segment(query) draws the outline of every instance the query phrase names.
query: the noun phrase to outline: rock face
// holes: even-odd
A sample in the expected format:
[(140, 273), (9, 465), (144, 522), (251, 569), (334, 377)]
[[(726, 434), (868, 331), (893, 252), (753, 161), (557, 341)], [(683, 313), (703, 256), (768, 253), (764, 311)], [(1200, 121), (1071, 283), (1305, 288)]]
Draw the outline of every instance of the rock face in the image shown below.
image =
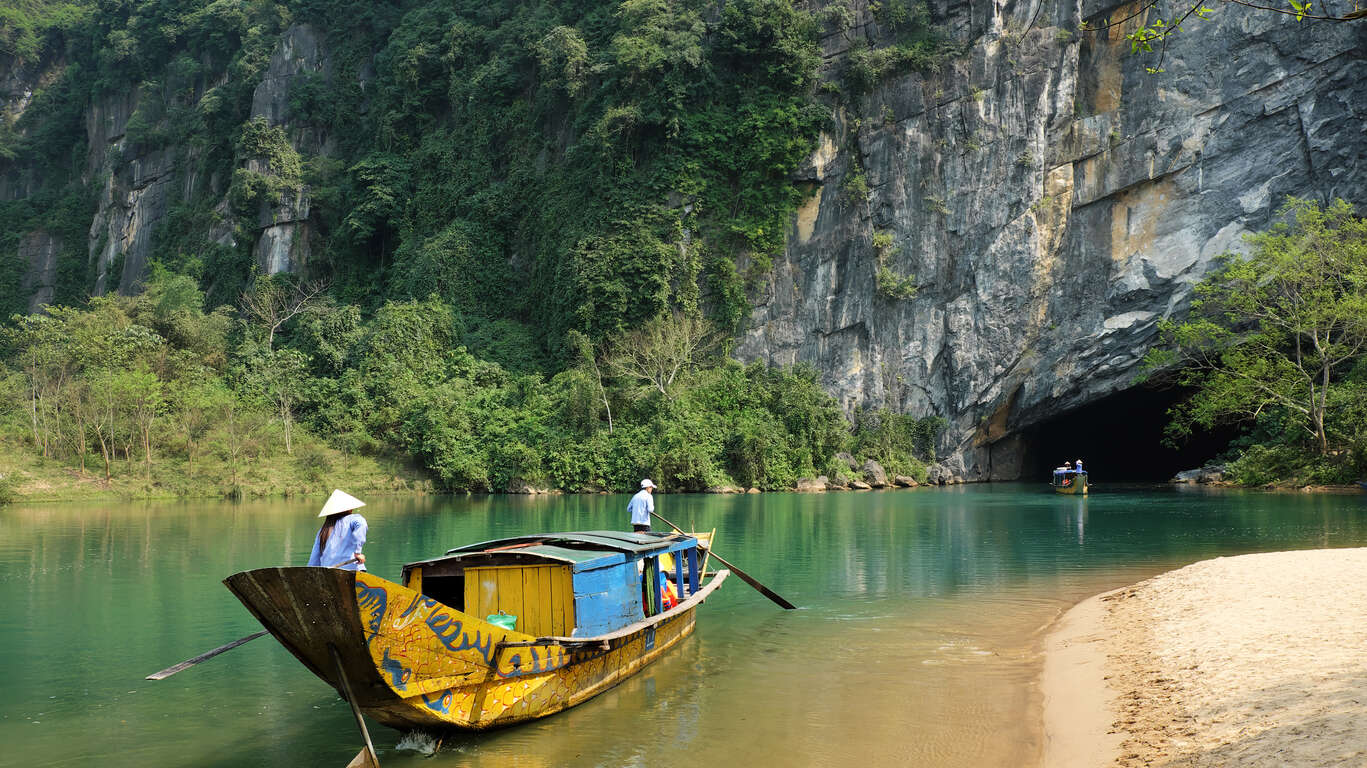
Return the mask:
[[(87, 149), (81, 179), (97, 185), (95, 213), (89, 223), (87, 251), (95, 282), (88, 288), (97, 295), (111, 291), (132, 292), (146, 272), (156, 231), (174, 203), (204, 197), (217, 201), (215, 221), (205, 235), (208, 241), (234, 246), (236, 226), (227, 202), (226, 178), (201, 178), (197, 171), (201, 148), (144, 142), (132, 129), (137, 115), (157, 115), (164, 112), (163, 95), (137, 87), (102, 96), (87, 107), (84, 117)], [(285, 126), (293, 148), (316, 156), (332, 150), (329, 138), (316, 128), (290, 125), (289, 87), (296, 78), (311, 76), (330, 77), (331, 65), (320, 34), (307, 25), (297, 24), (284, 31), (253, 95), (250, 117), (264, 119), (270, 126)], [(310, 197), (305, 187), (262, 205), (255, 220), (245, 228), (256, 236), (254, 251), (258, 269), (267, 274), (302, 271), (308, 264), (310, 247)], [(13, 124), (29, 105), (35, 91), (56, 81), (66, 64), (58, 60), (20, 67), (0, 60), (0, 120)], [(17, 258), (29, 265), (20, 285), (32, 308), (52, 298), (52, 266), (33, 260), (33, 239), (46, 236), (39, 231), (23, 237)], [(0, 200), (30, 197), (42, 185), (25, 163), (0, 163)], [(191, 100), (197, 102), (226, 80), (194, 82)], [(162, 124), (142, 122), (141, 131), (166, 127)]]
[[(286, 30), (272, 55), (268, 70), (253, 94), (251, 117), (264, 119), (271, 126), (288, 125), (290, 119), (289, 104), (290, 85), (298, 78), (313, 75), (326, 77), (332, 69), (320, 36), (310, 25), (298, 24)], [(273, 204), (263, 204), (256, 223), (259, 233), (254, 252), (258, 268), (265, 274), (302, 272), (310, 257), (310, 196), (305, 186), (295, 193), (285, 193)], [(311, 154), (328, 153), (327, 138), (311, 131), (298, 131), (293, 141), (296, 150), (305, 150)]]
[[(825, 385), (846, 405), (884, 405), (919, 415), (941, 414), (951, 422), (940, 447), (945, 466), (934, 481), (1010, 479), (1021, 473), (1021, 430), (1130, 386), (1161, 319), (1186, 309), (1192, 285), (1207, 273), (1216, 254), (1241, 247), (1241, 235), (1266, 228), (1286, 195), (1367, 203), (1367, 24), (1317, 25), (1228, 5), (1173, 37), (1158, 76), (1145, 73), (1157, 59), (1129, 54), (1125, 34), (1137, 26), (1138, 18), (1102, 33), (1075, 33), (1082, 19), (1097, 27), (1140, 6), (1020, 0), (983, 4), (943, 0), (931, 4), (937, 26), (950, 29), (967, 50), (936, 74), (911, 74), (888, 80), (854, 107), (835, 110), (832, 128), (800, 177), (817, 188), (796, 221), (737, 350), (742, 359), (815, 364)], [(874, 235), (892, 239), (882, 258), (895, 273), (913, 277), (918, 290), (911, 299), (891, 298), (877, 289)], [(876, 37), (867, 22), (823, 41), (829, 67), (836, 68), (852, 43)], [(849, 180), (863, 173), (868, 199), (851, 198)]]
[(27, 267), (20, 288), (23, 293), (30, 296), (28, 311), (32, 313), (37, 312), (42, 305), (50, 303), (53, 297), (56, 281), (57, 261), (62, 248), (62, 240), (42, 230), (28, 234), (21, 239), (19, 247), (19, 259)]
[(867, 459), (860, 469), (865, 480), (874, 488), (883, 488), (888, 486), (887, 476), (883, 467), (876, 461), (872, 459)]
[(1171, 482), (1181, 484), (1203, 484), (1218, 483), (1223, 482), (1227, 469), (1224, 465), (1217, 465), (1179, 472), (1172, 478)]
[[(735, 349), (741, 359), (811, 363), (843, 405), (885, 407), (949, 420), (931, 483), (1016, 478), (1021, 472), (1022, 430), (1129, 387), (1162, 319), (1182, 312), (1217, 254), (1241, 247), (1241, 235), (1266, 228), (1286, 195), (1367, 203), (1367, 22), (1320, 24), (1228, 5), (1173, 37), (1156, 76), (1157, 57), (1130, 55), (1125, 35), (1147, 19), (1143, 14), (1101, 32), (1077, 33), (1083, 20), (1098, 29), (1143, 7), (1090, 0), (930, 0), (932, 24), (962, 47), (939, 71), (888, 76), (868, 93), (828, 96), (832, 116), (816, 151), (796, 178), (814, 192), (801, 208)], [(156, 96), (134, 87), (89, 104), (85, 118), (87, 152), (81, 177), (98, 187), (87, 247), (96, 291), (132, 290), (145, 271), (156, 229), (176, 201), (208, 200), (216, 215), (205, 238), (228, 244), (244, 233), (262, 273), (306, 270), (316, 229), (307, 187), (263, 203), (254, 221), (236, 222), (226, 202), (227, 178), (199, 173), (201, 148), (139, 144), (134, 116)], [(304, 155), (329, 154), (329, 137), (291, 116), (289, 92), (297, 79), (333, 77), (326, 37), (306, 24), (284, 30), (252, 93), (250, 115), (285, 129), (294, 148)], [(822, 79), (840, 85), (853, 49), (893, 42), (874, 20), (868, 0), (842, 2), (854, 21), (837, 30), (821, 1), (811, 9), (826, 22)], [(12, 122), (65, 67), (59, 59), (20, 66), (0, 60), (0, 119)], [(27, 269), (22, 285), (32, 307), (51, 297), (57, 245), (50, 234), (23, 232), (16, 257)], [(42, 184), (24, 164), (0, 162), (0, 200), (30, 197)], [(223, 85), (225, 75), (189, 86), (191, 104)], [(915, 291), (879, 290), (879, 266)], [(853, 477), (862, 469), (845, 455)]]

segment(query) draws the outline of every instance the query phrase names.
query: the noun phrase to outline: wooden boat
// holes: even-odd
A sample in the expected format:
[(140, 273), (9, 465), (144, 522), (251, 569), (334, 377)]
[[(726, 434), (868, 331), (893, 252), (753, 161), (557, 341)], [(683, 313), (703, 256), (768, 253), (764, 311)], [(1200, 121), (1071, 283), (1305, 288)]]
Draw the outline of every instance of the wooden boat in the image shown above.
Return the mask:
[(236, 573), (223, 582), (292, 654), (340, 693), (349, 686), (360, 709), (379, 722), (398, 729), (489, 729), (550, 715), (588, 699), (617, 684), (656, 659), (694, 630), (696, 608), (725, 580), (729, 571), (703, 574), (705, 550), (693, 535), (601, 531), (537, 535), (497, 540), (449, 550), (444, 556), (404, 565), (401, 585), (364, 572), (312, 567), (272, 567)]
[(1085, 470), (1063, 469), (1055, 469), (1052, 476), (1051, 485), (1056, 493), (1067, 494), (1088, 494), (1088, 475)]

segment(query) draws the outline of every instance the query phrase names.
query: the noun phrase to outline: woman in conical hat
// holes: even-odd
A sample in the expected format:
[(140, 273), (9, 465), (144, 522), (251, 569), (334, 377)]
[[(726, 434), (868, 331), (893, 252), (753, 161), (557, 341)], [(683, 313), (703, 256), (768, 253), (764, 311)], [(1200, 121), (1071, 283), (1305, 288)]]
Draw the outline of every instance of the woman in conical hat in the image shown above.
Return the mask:
[(368, 528), (367, 520), (355, 510), (366, 505), (363, 502), (340, 490), (335, 490), (317, 516), (325, 519), (315, 539), (308, 566), (339, 567), (349, 570), (365, 570), (365, 557), (362, 553)]

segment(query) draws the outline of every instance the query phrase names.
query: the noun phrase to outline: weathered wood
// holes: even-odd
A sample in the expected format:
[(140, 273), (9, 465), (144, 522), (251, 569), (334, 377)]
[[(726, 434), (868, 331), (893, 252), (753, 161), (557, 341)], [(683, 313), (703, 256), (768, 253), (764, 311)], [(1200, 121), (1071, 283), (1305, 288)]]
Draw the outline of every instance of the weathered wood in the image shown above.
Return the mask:
[[(270, 633), (267, 629), (254, 633), (187, 660), (147, 676), (146, 680), (161, 680), (166, 678), (215, 656), (237, 647), (250, 641)], [(353, 557), (351, 559), (330, 567), (337, 568), (356, 562), (357, 558)]]
[(196, 665), (211, 658), (269, 633), (266, 629), (241, 638), (212, 650), (147, 676), (146, 680), (162, 680), (192, 666)]
[[(342, 659), (335, 646), (329, 646), (337, 670), (342, 692), (349, 705), (354, 716), (364, 741), (364, 752), (371, 766), (378, 768), (378, 760), (362, 714), (356, 702), (346, 676)], [(354, 758), (352, 763), (357, 762)]]
[(378, 764), (373, 758), (372, 753), (367, 749), (363, 747), (360, 751), (345, 768), (379, 768)]

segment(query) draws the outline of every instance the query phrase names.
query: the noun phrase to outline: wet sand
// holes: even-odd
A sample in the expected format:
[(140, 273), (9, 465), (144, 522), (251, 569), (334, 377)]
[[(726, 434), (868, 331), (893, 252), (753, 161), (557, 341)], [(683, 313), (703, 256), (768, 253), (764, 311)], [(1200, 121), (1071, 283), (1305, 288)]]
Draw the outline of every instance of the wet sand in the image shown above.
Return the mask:
[(1367, 548), (1268, 553), (1203, 561), (1084, 601), (1064, 615), (1046, 638), (1042, 687), (1044, 702), (1044, 767), (1049, 768), (1168, 766), (1367, 766), (1367, 596)]

